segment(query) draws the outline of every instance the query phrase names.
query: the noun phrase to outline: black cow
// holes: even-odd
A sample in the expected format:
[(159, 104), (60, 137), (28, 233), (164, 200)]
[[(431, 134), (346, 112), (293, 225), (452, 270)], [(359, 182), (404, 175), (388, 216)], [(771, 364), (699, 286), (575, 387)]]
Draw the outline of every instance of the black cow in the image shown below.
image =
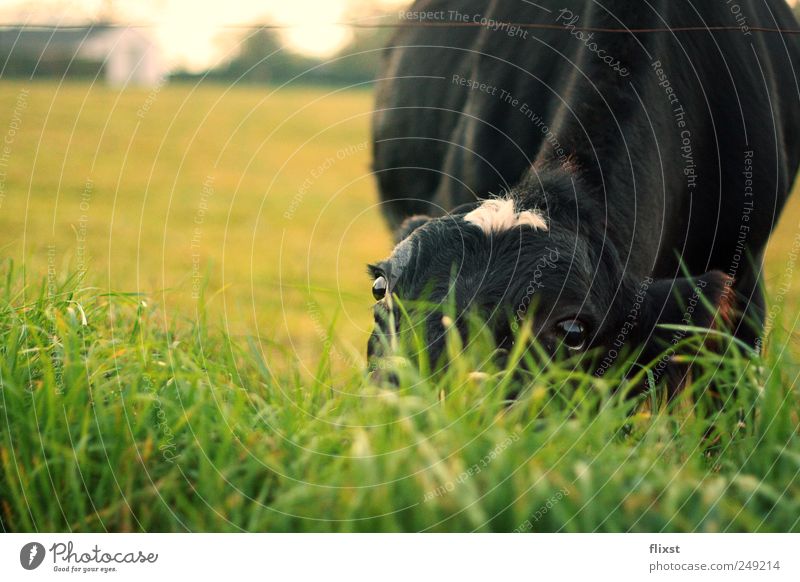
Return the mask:
[[(600, 346), (617, 355), (625, 345), (642, 347), (645, 359), (659, 353), (675, 334), (657, 324), (670, 323), (709, 326), (723, 314), (739, 337), (755, 345), (763, 325), (762, 262), (765, 245), (790, 192), (800, 161), (798, 69), (798, 37), (751, 28), (799, 28), (785, 0), (738, 0), (735, 11), (724, 1), (656, 0), (538, 0), (422, 0), (402, 15), (405, 25), (393, 37), (380, 77), (373, 126), (375, 171), (386, 217), (399, 242), (390, 258), (372, 267), (376, 327), (367, 349), (371, 358), (380, 355), (399, 318), (393, 297), (443, 302), (450, 296), (461, 314), (470, 306), (484, 313), (499, 345), (510, 342), (516, 322), (530, 311), (536, 336), (548, 350), (586, 350)], [(435, 360), (442, 350), (443, 317), (436, 311), (425, 319), (430, 352)], [(529, 29), (519, 24), (546, 25)]]

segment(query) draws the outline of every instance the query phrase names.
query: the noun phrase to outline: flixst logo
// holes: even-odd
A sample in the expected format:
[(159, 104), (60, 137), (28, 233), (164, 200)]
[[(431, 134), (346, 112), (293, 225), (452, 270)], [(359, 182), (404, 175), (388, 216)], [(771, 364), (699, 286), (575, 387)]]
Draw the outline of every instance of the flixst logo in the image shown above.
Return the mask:
[(40, 566), (44, 559), (46, 552), (44, 546), (37, 542), (30, 542), (23, 546), (20, 552), (20, 562), (23, 568), (27, 570), (33, 570)]

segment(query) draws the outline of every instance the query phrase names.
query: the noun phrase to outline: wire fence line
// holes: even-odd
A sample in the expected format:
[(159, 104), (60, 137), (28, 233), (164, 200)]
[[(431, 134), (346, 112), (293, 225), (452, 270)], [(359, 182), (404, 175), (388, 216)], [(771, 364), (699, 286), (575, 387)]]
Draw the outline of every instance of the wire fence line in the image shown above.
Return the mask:
[[(487, 28), (485, 23), (473, 22), (437, 21), (435, 22), (412, 22), (368, 23), (350, 22), (278, 24), (219, 24), (216, 28), (239, 30), (286, 30), (314, 26), (348, 27), (358, 29), (442, 28)], [(495, 24), (510, 27), (517, 27), (530, 30), (560, 30), (602, 33), (637, 34), (699, 32), (711, 33), (716, 32), (741, 31), (741, 26), (699, 26), (640, 28), (615, 28), (580, 26), (566, 28), (560, 24), (505, 22), (499, 21)], [(93, 22), (82, 24), (39, 24), (17, 23), (0, 23), (0, 29), (60, 30), (83, 29), (91, 27), (104, 28), (129, 28), (138, 29), (159, 28), (157, 23), (107, 23)], [(800, 29), (791, 29), (772, 27), (747, 27), (753, 32), (793, 35), (800, 34)]]

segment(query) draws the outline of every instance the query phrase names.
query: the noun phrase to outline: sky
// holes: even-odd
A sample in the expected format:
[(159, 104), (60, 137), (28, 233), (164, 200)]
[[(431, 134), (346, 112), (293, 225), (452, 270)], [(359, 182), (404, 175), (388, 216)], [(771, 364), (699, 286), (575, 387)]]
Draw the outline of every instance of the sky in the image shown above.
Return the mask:
[(378, 10), (391, 12), (407, 4), (411, 0), (0, 0), (0, 23), (60, 24), (76, 24), (111, 16), (115, 21), (148, 26), (161, 46), (165, 60), (171, 68), (178, 67), (194, 70), (201, 70), (217, 63), (231, 48), (232, 39), (243, 34), (235, 26), (269, 23), (289, 26), (281, 34), (288, 47), (304, 54), (323, 57), (332, 55), (352, 38), (352, 30), (334, 23), (345, 21), (370, 21)]

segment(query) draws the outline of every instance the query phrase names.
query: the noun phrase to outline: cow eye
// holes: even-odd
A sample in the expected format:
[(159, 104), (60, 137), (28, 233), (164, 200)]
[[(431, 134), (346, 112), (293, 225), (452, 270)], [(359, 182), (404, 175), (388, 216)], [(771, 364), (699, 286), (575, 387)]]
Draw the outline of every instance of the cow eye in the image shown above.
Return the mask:
[(380, 301), (385, 297), (387, 289), (387, 282), (385, 276), (379, 276), (374, 280), (372, 288), (372, 294), (376, 301)]
[(586, 329), (581, 321), (574, 319), (561, 320), (556, 325), (556, 331), (562, 342), (567, 348), (574, 351), (581, 350), (585, 347), (586, 341)]

